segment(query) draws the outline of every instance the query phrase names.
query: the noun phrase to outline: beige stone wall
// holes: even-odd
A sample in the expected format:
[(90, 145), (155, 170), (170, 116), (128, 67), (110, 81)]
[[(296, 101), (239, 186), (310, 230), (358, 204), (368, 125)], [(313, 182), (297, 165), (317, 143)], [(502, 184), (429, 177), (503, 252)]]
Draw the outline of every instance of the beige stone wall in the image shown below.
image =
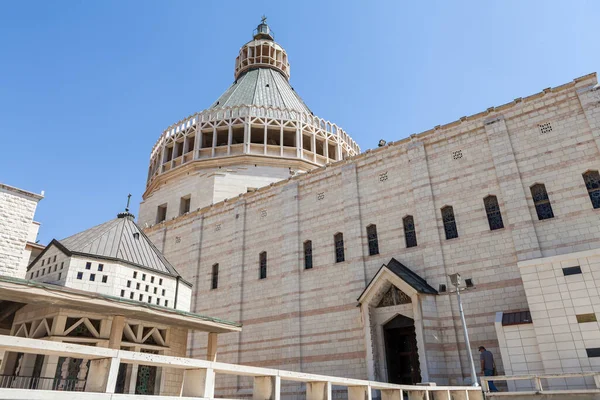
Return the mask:
[[(475, 284), (463, 294), (463, 301), (473, 349), (482, 344), (498, 355), (498, 341), (494, 326), (495, 312), (524, 310), (529, 307), (517, 263), (522, 260), (600, 246), (596, 211), (592, 207), (581, 174), (589, 169), (600, 169), (600, 107), (594, 96), (595, 74), (564, 85), (487, 111), (423, 133), (235, 199), (206, 208), (145, 231), (186, 279), (194, 283), (193, 311), (244, 323), (243, 333), (226, 335), (220, 342), (219, 356), (222, 361), (360, 378), (367, 377), (365, 332), (356, 300), (380, 266), (394, 257), (425, 279), (435, 288), (440, 284), (450, 285), (446, 275), (457, 272)], [(441, 383), (464, 383), (470, 375), (455, 297), (443, 293), (422, 303), (425, 342), (429, 379)], [(538, 222), (529, 187), (538, 182), (546, 185), (556, 218)], [(505, 228), (490, 231), (482, 199), (490, 194), (498, 197)], [(460, 237), (446, 241), (440, 211), (444, 205), (453, 206)], [(418, 247), (406, 248), (401, 218), (412, 214), (416, 224)], [(380, 255), (369, 256), (366, 226), (377, 224)], [(345, 243), (345, 262), (335, 264), (333, 234), (343, 231)], [(313, 270), (303, 270), (302, 242), (313, 240)], [(204, 358), (205, 338), (191, 337), (191, 355)], [(268, 252), (268, 279), (259, 281), (259, 252)], [(228, 395), (245, 385), (234, 380), (218, 382)], [(210, 290), (212, 265), (219, 262), (219, 289)], [(538, 124), (551, 122), (552, 132), (541, 134)], [(497, 360), (499, 371), (503, 372), (501, 359)]]
[(9, 186), (0, 183), (0, 275), (6, 275), (21, 278), (25, 278), (26, 270), (26, 262), (29, 258), (29, 253), (25, 251), (27, 242), (30, 237), (30, 232), (37, 204), (42, 196), (28, 192)]

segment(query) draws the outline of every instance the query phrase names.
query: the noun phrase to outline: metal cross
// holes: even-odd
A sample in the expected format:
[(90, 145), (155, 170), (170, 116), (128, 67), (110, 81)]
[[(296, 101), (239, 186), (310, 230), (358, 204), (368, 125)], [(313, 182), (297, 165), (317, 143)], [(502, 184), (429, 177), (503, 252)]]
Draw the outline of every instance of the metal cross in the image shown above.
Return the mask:
[(261, 17), (261, 22), (262, 24), (266, 24), (267, 17), (264, 15)]
[(127, 198), (128, 196), (127, 205), (125, 211), (127, 212), (129, 211), (130, 199), (132, 195), (131, 194), (128, 194)]

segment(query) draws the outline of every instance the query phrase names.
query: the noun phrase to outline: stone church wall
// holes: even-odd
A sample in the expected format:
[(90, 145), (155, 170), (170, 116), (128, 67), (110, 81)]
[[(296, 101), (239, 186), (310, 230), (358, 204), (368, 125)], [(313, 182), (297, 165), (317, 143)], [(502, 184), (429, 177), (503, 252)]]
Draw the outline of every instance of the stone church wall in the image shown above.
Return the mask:
[[(593, 74), (566, 85), (477, 114), (335, 164), (155, 226), (145, 231), (184, 277), (194, 284), (193, 311), (244, 323), (242, 333), (223, 335), (218, 347), (221, 361), (359, 378), (367, 378), (365, 331), (356, 300), (382, 264), (394, 257), (437, 289), (441, 283), (451, 288), (446, 275), (457, 272), (474, 283), (462, 296), (473, 349), (482, 344), (495, 354), (500, 373), (503, 369), (494, 325), (495, 313), (529, 309), (517, 262), (538, 257), (600, 247), (597, 211), (593, 209), (581, 174), (590, 169), (599, 169), (600, 108), (591, 87), (597, 83)], [(443, 291), (429, 304), (423, 304), (424, 336), (429, 379), (441, 383), (466, 383), (470, 374), (455, 296)], [(529, 186), (536, 183), (545, 183), (556, 218), (538, 221)], [(483, 200), (488, 194), (497, 196), (505, 228), (490, 231)], [(440, 209), (449, 204), (454, 210), (459, 237), (446, 241)], [(401, 219), (408, 214), (415, 218), (418, 247), (406, 248)], [(379, 255), (369, 256), (366, 226), (377, 225)], [(344, 233), (345, 261), (335, 264), (333, 234)], [(313, 269), (303, 269), (303, 241), (313, 240)], [(205, 338), (191, 338), (190, 355), (204, 357)], [(268, 252), (268, 279), (259, 280), (259, 253)], [(235, 379), (217, 382), (230, 395), (245, 385)], [(219, 287), (211, 291), (211, 272), (213, 264), (219, 263)], [(543, 133), (540, 125), (549, 122), (553, 130)]]

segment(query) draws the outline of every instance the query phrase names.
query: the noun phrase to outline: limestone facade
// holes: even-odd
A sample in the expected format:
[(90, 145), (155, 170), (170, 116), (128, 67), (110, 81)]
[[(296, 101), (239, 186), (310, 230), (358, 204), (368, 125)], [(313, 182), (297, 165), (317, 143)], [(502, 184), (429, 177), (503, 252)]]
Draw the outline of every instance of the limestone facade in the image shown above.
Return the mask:
[[(449, 293), (448, 275), (455, 272), (472, 281), (462, 297), (473, 349), (481, 344), (493, 352), (501, 374), (504, 370), (495, 325), (496, 313), (530, 310), (528, 287), (521, 275), (523, 262), (600, 248), (600, 224), (582, 174), (600, 170), (600, 94), (595, 73), (571, 82), (456, 121), (309, 172), (157, 224), (144, 231), (187, 281), (193, 282), (192, 312), (211, 314), (243, 323), (243, 333), (229, 335), (220, 345), (221, 361), (359, 378), (386, 380), (386, 361), (378, 335), (367, 326), (386, 322), (385, 311), (362, 312), (356, 301), (382, 265), (395, 258), (440, 292), (436, 295), (412, 294), (417, 307), (394, 306), (393, 315), (405, 313), (416, 320), (422, 379), (449, 384), (467, 383), (470, 375), (455, 296)], [(491, 230), (484, 203), (486, 197), (495, 195), (501, 214), (503, 228)], [(414, 218), (417, 246), (408, 247), (403, 221), (408, 215)], [(225, 394), (244, 393), (245, 381), (218, 381)], [(206, 340), (196, 333), (191, 339), (190, 356), (202, 356)], [(337, 262), (334, 235), (343, 233), (344, 261)], [(312, 268), (305, 270), (304, 243), (310, 239)], [(543, 183), (548, 196), (534, 199), (531, 187)], [(535, 206), (545, 211), (549, 200), (554, 217), (540, 220)], [(185, 180), (174, 175), (167, 184), (184, 192)], [(375, 224), (378, 252), (372, 252), (373, 236), (367, 234), (367, 227)], [(266, 252), (266, 279), (261, 279), (262, 252)], [(447, 230), (452, 234), (452, 219), (459, 237), (447, 239)], [(451, 205), (454, 218), (441, 218)], [(219, 281), (213, 290), (215, 265)]]
[(36, 251), (38, 247), (35, 243), (39, 224), (33, 220), (38, 203), (44, 196), (0, 183), (0, 275), (6, 275), (21, 278), (25, 277), (26, 268), (29, 262), (32, 251)]

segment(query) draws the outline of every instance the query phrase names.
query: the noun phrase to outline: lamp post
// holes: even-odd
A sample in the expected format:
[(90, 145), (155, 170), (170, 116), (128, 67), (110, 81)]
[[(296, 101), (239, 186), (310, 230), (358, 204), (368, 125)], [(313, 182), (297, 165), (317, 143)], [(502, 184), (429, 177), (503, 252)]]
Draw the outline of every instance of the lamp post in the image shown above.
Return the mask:
[(469, 360), (471, 372), (472, 386), (478, 387), (479, 385), (477, 379), (476, 371), (469, 339), (462, 303), (460, 295), (460, 289), (461, 279), (460, 274), (457, 273), (449, 275), (451, 282), (456, 289), (459, 311), (464, 335), (465, 343)]

